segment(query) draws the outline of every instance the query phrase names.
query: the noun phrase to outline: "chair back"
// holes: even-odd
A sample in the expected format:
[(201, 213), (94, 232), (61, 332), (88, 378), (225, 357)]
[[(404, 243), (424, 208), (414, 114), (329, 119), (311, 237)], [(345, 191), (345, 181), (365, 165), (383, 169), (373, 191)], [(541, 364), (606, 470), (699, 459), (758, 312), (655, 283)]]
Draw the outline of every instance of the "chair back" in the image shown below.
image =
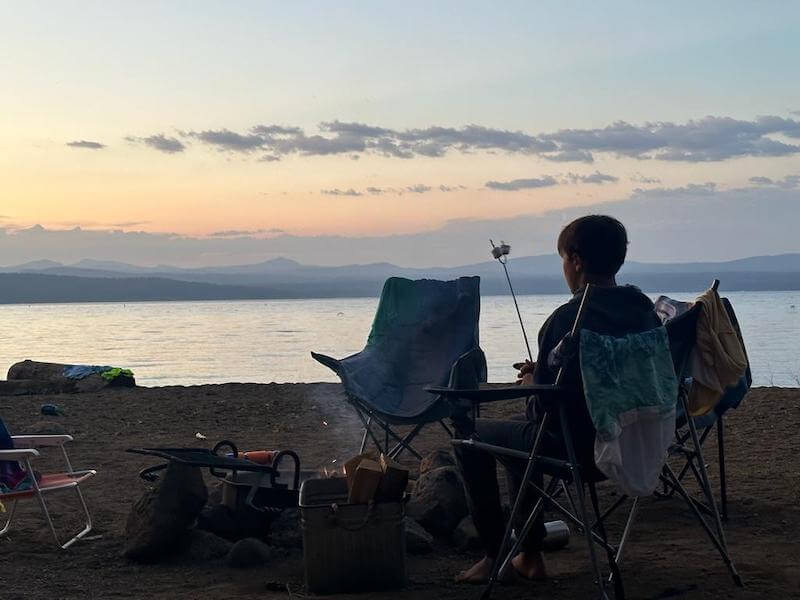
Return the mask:
[(689, 364), (689, 358), (696, 343), (697, 335), (697, 323), (702, 307), (696, 303), (692, 308), (668, 321), (665, 325), (668, 337), (676, 376), (680, 379), (687, 371)]
[[(340, 360), (314, 353), (313, 357), (339, 374), (349, 398), (365, 404), (391, 420), (414, 420), (421, 417), (440, 400), (423, 389), (429, 385), (447, 386), (453, 374), (453, 366), (460, 358), (474, 350), (479, 351), (463, 361), (463, 372), (457, 371), (454, 376), (465, 379), (470, 373), (474, 384), (486, 381), (485, 356), (479, 350), (480, 277), (462, 277), (453, 281), (413, 280), (397, 277), (386, 280), (365, 349), (360, 352)], [(427, 415), (424, 420), (437, 420), (447, 415), (445, 403), (441, 403), (442, 415)]]

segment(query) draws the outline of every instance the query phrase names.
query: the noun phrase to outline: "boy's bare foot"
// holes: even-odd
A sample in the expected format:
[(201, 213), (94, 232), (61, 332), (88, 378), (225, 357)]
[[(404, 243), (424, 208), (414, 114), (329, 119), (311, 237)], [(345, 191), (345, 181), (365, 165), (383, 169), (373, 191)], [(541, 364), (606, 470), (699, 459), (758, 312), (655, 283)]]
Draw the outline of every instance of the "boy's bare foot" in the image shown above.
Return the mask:
[[(455, 583), (483, 584), (487, 583), (492, 570), (493, 560), (486, 556), (469, 568), (455, 576)], [(507, 583), (514, 580), (514, 571), (507, 568), (505, 577), (501, 580)]]
[(487, 582), (492, 568), (492, 560), (487, 555), (468, 569), (459, 573), (455, 578), (455, 583), (466, 583), (479, 584)]
[(529, 553), (521, 552), (512, 559), (512, 565), (517, 574), (526, 579), (531, 580), (541, 580), (547, 578), (546, 568), (542, 553), (541, 552)]

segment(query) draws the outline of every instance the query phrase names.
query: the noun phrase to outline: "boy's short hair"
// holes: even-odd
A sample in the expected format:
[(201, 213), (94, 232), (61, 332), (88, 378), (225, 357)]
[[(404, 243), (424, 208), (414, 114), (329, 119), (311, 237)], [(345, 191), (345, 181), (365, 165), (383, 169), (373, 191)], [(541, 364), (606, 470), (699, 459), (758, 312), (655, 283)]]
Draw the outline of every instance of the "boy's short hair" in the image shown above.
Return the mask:
[(575, 255), (579, 256), (588, 274), (613, 276), (618, 272), (624, 262), (626, 256), (628, 241), (626, 229), (620, 221), (612, 217), (603, 215), (589, 215), (574, 220), (563, 228), (558, 238), (557, 247), (559, 254), (569, 256)]

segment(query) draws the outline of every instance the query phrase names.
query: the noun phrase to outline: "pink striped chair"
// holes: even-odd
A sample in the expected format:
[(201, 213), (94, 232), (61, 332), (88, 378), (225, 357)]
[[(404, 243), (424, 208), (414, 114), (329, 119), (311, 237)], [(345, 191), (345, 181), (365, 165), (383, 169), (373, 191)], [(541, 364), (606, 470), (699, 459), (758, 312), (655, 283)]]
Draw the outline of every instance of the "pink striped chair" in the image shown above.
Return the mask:
[[(37, 499), (56, 544), (62, 549), (66, 549), (91, 531), (92, 527), (91, 517), (79, 485), (96, 474), (95, 470), (74, 471), (64, 445), (74, 439), (69, 435), (21, 435), (11, 437), (14, 447), (10, 449), (0, 449), (0, 461), (16, 461), (28, 473), (33, 473), (32, 461), (41, 455), (36, 448), (59, 447), (65, 460), (66, 472), (43, 474), (38, 477), (27, 477), (31, 485), (25, 489), (8, 491), (0, 494), (0, 504), (10, 507), (5, 525), (0, 530), (0, 538), (10, 530), (17, 506), (18, 501), (33, 498)], [(55, 491), (71, 489), (75, 491), (85, 516), (85, 526), (81, 531), (62, 544), (59, 538), (45, 500), (45, 496)]]

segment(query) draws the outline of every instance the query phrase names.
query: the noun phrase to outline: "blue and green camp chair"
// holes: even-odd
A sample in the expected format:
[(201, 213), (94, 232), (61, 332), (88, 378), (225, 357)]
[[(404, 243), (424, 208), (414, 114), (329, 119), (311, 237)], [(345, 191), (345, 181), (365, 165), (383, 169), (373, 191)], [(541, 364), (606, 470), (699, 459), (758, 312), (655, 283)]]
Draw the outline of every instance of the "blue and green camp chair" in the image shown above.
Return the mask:
[[(334, 371), (341, 378), (348, 402), (352, 405), (365, 428), (361, 444), (362, 453), (370, 438), (380, 451), (394, 458), (406, 450), (420, 459), (420, 455), (410, 444), (426, 424), (439, 422), (450, 435), (453, 434), (444, 419), (458, 417), (458, 413), (466, 414), (474, 407), (471, 402), (446, 401), (443, 397), (429, 394), (423, 388), (432, 385), (471, 388), (487, 381), (486, 359), (479, 346), (480, 277), (462, 277), (452, 281), (415, 280), (393, 277), (385, 282), (379, 304), (365, 348), (358, 353), (340, 360), (312, 352), (313, 358)], [(406, 425), (411, 429), (402, 435), (393, 428)]]

